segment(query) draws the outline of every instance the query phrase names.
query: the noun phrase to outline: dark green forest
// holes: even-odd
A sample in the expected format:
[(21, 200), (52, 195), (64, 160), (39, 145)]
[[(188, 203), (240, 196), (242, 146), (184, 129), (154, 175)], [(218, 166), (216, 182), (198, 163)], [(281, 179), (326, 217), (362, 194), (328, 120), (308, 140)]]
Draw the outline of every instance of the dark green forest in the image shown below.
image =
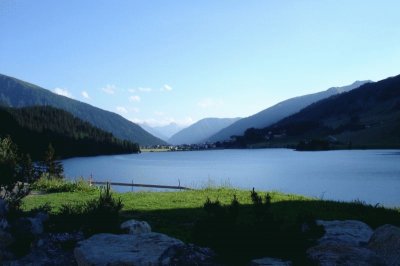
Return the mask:
[(400, 75), (373, 83), (368, 83), (357, 89), (322, 100), (310, 105), (299, 112), (280, 121), (271, 126), (260, 129), (249, 128), (243, 136), (236, 136), (234, 142), (226, 144), (235, 147), (248, 147), (254, 145), (268, 147), (282, 147), (286, 146), (295, 147), (301, 150), (316, 150), (336, 148), (400, 148), (400, 143)]
[(101, 129), (111, 133), (117, 138), (137, 143), (141, 145), (166, 145), (164, 141), (155, 137), (143, 129), (138, 125), (126, 119), (119, 115), (70, 98), (55, 94), (50, 91), (24, 81), (20, 80), (0, 74), (0, 106), (4, 106), (14, 108), (18, 108), (36, 106), (50, 106), (64, 110), (81, 119)]
[(21, 152), (29, 154), (35, 160), (41, 160), (50, 143), (54, 147), (57, 158), (64, 158), (80, 156), (88, 156), (112, 154), (135, 153), (140, 152), (139, 145), (128, 141), (115, 138), (112, 134), (104, 131), (89, 124), (65, 111), (48, 106), (35, 106), (37, 107), (13, 108), (0, 107), (0, 137), (10, 136)]

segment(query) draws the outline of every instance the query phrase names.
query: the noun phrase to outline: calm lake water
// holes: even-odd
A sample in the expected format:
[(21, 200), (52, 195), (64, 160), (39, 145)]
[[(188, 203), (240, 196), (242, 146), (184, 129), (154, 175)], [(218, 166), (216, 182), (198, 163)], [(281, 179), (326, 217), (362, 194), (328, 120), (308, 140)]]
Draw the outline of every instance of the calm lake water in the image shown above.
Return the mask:
[[(228, 185), (239, 188), (248, 189), (254, 187), (258, 190), (275, 190), (287, 193), (296, 193), (321, 198), (345, 201), (360, 200), (370, 204), (381, 204), (389, 207), (400, 206), (400, 150), (364, 150), (309, 152), (298, 152), (286, 149), (260, 149), (256, 150), (225, 150), (182, 152), (164, 152), (78, 158), (63, 160), (66, 175), (70, 178), (82, 176), (86, 178), (92, 174), (95, 181), (133, 182), (138, 183), (166, 185), (178, 185), (179, 180), (182, 186), (200, 188), (209, 185)], [(127, 187), (114, 187), (119, 191), (132, 191)]]

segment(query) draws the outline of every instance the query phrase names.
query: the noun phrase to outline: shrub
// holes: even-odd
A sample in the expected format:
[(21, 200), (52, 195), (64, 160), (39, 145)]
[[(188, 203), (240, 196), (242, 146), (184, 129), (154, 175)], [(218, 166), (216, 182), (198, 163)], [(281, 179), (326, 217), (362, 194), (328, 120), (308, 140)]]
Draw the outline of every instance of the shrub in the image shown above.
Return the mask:
[[(204, 214), (197, 222), (194, 227), (193, 236), (194, 241), (198, 244), (208, 246), (215, 250), (229, 265), (244, 265), (252, 258), (263, 257), (268, 256), (289, 259), (302, 265), (307, 264), (305, 256), (305, 250), (312, 245), (314, 240), (322, 234), (322, 233), (317, 227), (312, 216), (306, 215), (299, 216), (295, 221), (290, 220), (286, 217), (277, 217), (274, 213), (272, 206), (272, 198), (268, 193), (263, 197), (253, 189), (250, 194), (252, 205), (241, 205), (234, 195), (230, 205), (224, 206), (217, 200), (213, 202), (208, 197), (203, 208)], [(238, 249), (241, 252), (240, 261), (237, 260), (237, 256), (232, 256), (232, 252), (236, 252)], [(306, 232), (303, 228), (307, 228)]]
[(62, 192), (91, 191), (96, 190), (98, 187), (93, 187), (87, 182), (82, 178), (78, 179), (74, 181), (70, 181), (56, 177), (51, 176), (47, 173), (45, 173), (35, 182), (30, 186), (34, 190), (38, 190), (50, 193)]
[(20, 207), (22, 198), (26, 196), (29, 192), (29, 188), (25, 184), (21, 182), (21, 159), (16, 145), (12, 141), (10, 137), (7, 137), (3, 139), (0, 138), (0, 198), (7, 200), (11, 215), (16, 214), (20, 212)]
[(86, 221), (85, 232), (89, 234), (101, 232), (115, 232), (119, 230), (119, 215), (121, 210), (123, 206), (122, 202), (120, 198), (116, 199), (112, 196), (110, 185), (107, 183), (106, 187), (104, 187), (100, 190), (100, 194), (98, 199), (92, 200), (86, 203), (84, 207), (84, 211), (86, 216)]
[(58, 213), (54, 214), (51, 218), (50, 229), (53, 231), (73, 231), (82, 230), (87, 235), (103, 232), (119, 232), (120, 212), (123, 206), (121, 199), (115, 199), (112, 195), (110, 185), (108, 184), (100, 190), (99, 198), (91, 200), (83, 204), (66, 204), (62, 205)]

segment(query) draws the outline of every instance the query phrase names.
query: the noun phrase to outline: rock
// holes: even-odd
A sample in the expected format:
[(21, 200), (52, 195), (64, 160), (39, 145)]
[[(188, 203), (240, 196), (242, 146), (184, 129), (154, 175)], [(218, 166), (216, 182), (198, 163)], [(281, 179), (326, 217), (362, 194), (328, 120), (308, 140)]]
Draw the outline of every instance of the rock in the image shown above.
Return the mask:
[(9, 225), (7, 220), (3, 218), (4, 219), (0, 219), (0, 230), (4, 230), (8, 228)]
[(371, 228), (363, 222), (352, 220), (347, 220), (345, 221), (317, 221), (317, 224), (324, 226), (325, 232), (324, 236), (318, 240), (318, 245), (307, 250), (307, 254), (310, 259), (318, 265), (324, 266), (343, 265), (386, 265), (382, 258), (373, 251), (367, 248), (367, 244), (373, 232)]
[(34, 242), (31, 250), (28, 254), (23, 257), (16, 260), (11, 260), (5, 261), (1, 264), (6, 266), (41, 265), (45, 266), (53, 265), (62, 266), (77, 265), (73, 253), (73, 249), (77, 241), (84, 239), (82, 233), (56, 233), (54, 234), (44, 234), (41, 238)]
[(323, 243), (319, 245), (311, 248), (307, 250), (307, 254), (309, 258), (319, 266), (348, 266), (352, 265), (363, 266), (367, 266), (371, 265), (378, 266), (382, 266), (386, 265), (382, 259), (374, 252), (364, 247), (354, 246), (344, 244), (336, 243)]
[(37, 237), (42, 234), (43, 234), (44, 230), (44, 222), (48, 220), (49, 218), (48, 214), (41, 212), (32, 217), (22, 218), (21, 218), (17, 220), (13, 226), (13, 230), (16, 235), (21, 235), (22, 237), (27, 236), (33, 237)]
[(151, 228), (149, 224), (148, 223), (144, 221), (142, 221), (132, 220), (134, 219), (126, 221), (125, 222), (121, 224), (120, 228), (126, 232), (126, 233), (131, 234), (145, 233), (149, 233), (151, 232)]
[(169, 265), (180, 266), (192, 265), (201, 266), (214, 266), (218, 265), (216, 262), (216, 255), (211, 249), (207, 248), (203, 248), (196, 246), (192, 244), (186, 244), (182, 245), (175, 245), (169, 248), (162, 256), (161, 261), (164, 261), (165, 257), (167, 262), (169, 259)]
[(291, 266), (292, 264), (292, 262), (279, 259), (275, 258), (266, 257), (264, 258), (256, 259), (251, 261), (250, 266)]
[(39, 218), (27, 218), (30, 222), (30, 232), (32, 235), (37, 236), (43, 233), (44, 231), (43, 227), (43, 223), (41, 219)]
[(127, 265), (132, 265), (139, 266), (144, 265), (148, 266), (155, 265), (168, 265), (168, 262), (163, 263), (160, 259), (164, 253), (171, 247), (175, 245), (183, 245), (182, 241), (169, 237), (163, 234), (155, 233), (144, 233), (140, 234), (130, 235), (98, 234), (93, 236), (86, 240), (79, 242), (77, 248), (75, 248), (74, 253), (78, 265)]
[(334, 243), (352, 245), (354, 246), (365, 245), (367, 244), (370, 238), (374, 231), (366, 224), (362, 222), (354, 220), (336, 221), (324, 221), (318, 220), (316, 224), (324, 226), (325, 232), (323, 237), (319, 239), (319, 244), (326, 243)]
[(47, 222), (49, 219), (49, 214), (45, 212), (39, 212), (35, 215), (34, 219), (35, 218), (39, 220), (43, 223)]
[(386, 264), (392, 266), (396, 265), (400, 265), (400, 228), (392, 225), (383, 225), (375, 230), (368, 244), (368, 248), (375, 252), (381, 257), (382, 257)]
[(0, 229), (0, 250), (2, 250), (7, 247), (11, 245), (14, 241), (14, 239), (11, 234), (7, 232)]
[(0, 198), (0, 218), (6, 217), (8, 212), (8, 204), (5, 200)]

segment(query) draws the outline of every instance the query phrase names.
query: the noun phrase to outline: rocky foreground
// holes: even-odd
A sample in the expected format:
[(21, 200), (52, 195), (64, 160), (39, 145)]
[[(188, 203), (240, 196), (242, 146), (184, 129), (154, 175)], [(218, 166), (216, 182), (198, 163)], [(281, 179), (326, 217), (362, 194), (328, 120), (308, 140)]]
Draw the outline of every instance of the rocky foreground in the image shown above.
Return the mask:
[[(122, 234), (97, 234), (85, 239), (81, 232), (65, 233), (45, 233), (43, 225), (49, 217), (44, 213), (39, 213), (33, 217), (23, 218), (10, 222), (5, 217), (6, 207), (0, 200), (0, 264), (5, 265), (121, 265), (149, 266), (168, 265), (200, 265), (204, 266), (221, 265), (217, 260), (217, 256), (212, 250), (185, 243), (179, 240), (160, 233), (152, 232), (148, 222), (131, 220), (124, 222), (121, 226)], [(320, 221), (316, 223), (324, 227), (325, 233), (318, 241), (317, 245), (307, 250), (307, 257), (317, 265), (329, 266), (340, 265), (376, 265), (389, 266), (400, 265), (400, 228), (390, 225), (384, 225), (374, 230), (364, 223), (356, 220), (334, 221)], [(256, 266), (279, 265), (292, 265), (291, 261), (285, 261), (278, 258), (256, 258), (247, 265)], [(21, 257), (12, 252), (12, 246), (22, 239), (32, 239), (26, 256)]]

